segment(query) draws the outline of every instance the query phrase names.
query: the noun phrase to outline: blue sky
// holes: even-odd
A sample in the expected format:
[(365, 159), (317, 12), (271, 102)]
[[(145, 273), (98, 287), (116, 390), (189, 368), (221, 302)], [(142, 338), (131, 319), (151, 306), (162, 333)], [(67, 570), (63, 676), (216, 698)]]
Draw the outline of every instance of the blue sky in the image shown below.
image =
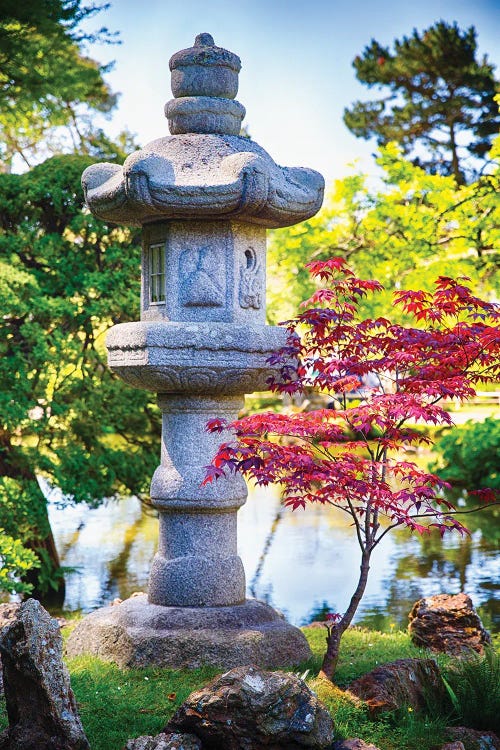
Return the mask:
[(351, 62), (373, 38), (383, 44), (390, 44), (394, 38), (410, 34), (413, 28), (423, 30), (438, 20), (456, 21), (462, 29), (474, 24), (478, 33), (479, 51), (500, 68), (500, 0), (350, 0), (233, 0), (114, 0), (111, 7), (86, 25), (93, 29), (102, 24), (120, 32), (122, 45), (109, 47), (95, 44), (89, 52), (102, 62), (115, 59), (115, 68), (107, 78), (113, 89), (121, 94), (119, 105), (106, 128), (113, 134), (126, 127), (134, 133), (141, 145), (168, 133), (162, 105), (171, 98), (168, 59), (177, 50), (191, 46), (197, 33), (210, 32), (218, 45), (237, 53), (242, 61), (238, 99), (247, 109), (246, 122), (252, 137), (282, 166), (310, 166), (322, 172), (328, 180), (345, 175), (349, 170), (348, 164), (357, 159), (364, 170), (371, 171), (374, 146), (356, 138), (347, 131), (342, 120), (343, 109), (357, 99), (369, 98), (370, 92), (356, 81)]

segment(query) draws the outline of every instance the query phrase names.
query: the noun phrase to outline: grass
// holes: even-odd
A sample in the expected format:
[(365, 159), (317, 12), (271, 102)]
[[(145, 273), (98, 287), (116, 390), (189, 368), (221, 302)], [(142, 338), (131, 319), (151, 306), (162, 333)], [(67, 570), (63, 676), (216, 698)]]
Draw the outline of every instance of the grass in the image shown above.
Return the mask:
[(93, 657), (80, 657), (69, 661), (72, 686), (78, 701), (82, 721), (92, 750), (121, 750), (129, 738), (147, 734), (158, 734), (179, 705), (185, 700), (192, 691), (207, 683), (220, 671), (213, 668), (204, 668), (193, 670), (179, 670), (152, 668), (146, 669), (122, 670), (111, 664), (106, 664)]
[[(79, 657), (67, 661), (72, 684), (79, 706), (80, 714), (92, 750), (122, 750), (128, 738), (159, 733), (174, 712), (192, 691), (206, 684), (221, 671), (214, 668), (183, 670), (153, 668), (145, 669), (123, 670), (112, 664), (105, 663), (93, 657)], [(354, 704), (342, 690), (353, 680), (380, 664), (401, 658), (428, 657), (428, 652), (413, 646), (406, 631), (386, 633), (354, 627), (344, 634), (336, 679), (339, 687), (314, 677), (307, 678), (309, 686), (327, 706), (335, 721), (337, 739), (358, 737), (382, 750), (429, 750), (446, 742), (445, 726), (450, 723), (451, 714), (431, 718), (417, 715), (404, 708), (397, 714), (373, 721), (362, 704)], [(325, 630), (320, 627), (304, 629), (314, 656), (294, 671), (301, 674), (308, 668), (310, 676), (318, 673), (324, 648)], [(4, 705), (0, 705), (0, 729), (8, 725)], [(450, 666), (450, 659), (439, 657), (439, 661), (445, 670)], [(500, 638), (494, 638), (495, 649), (500, 651)]]
[[(121, 750), (129, 738), (145, 734), (157, 734), (178, 707), (192, 691), (204, 685), (220, 671), (213, 668), (182, 670), (153, 668), (137, 670), (123, 670), (92, 657), (79, 657), (68, 661), (72, 684), (79, 706), (81, 716), (92, 750)], [(427, 750), (446, 741), (444, 730), (448, 717), (431, 718), (421, 717), (403, 709), (398, 716), (372, 721), (363, 706), (353, 704), (338, 687), (313, 677), (307, 681), (331, 712), (336, 726), (336, 739), (358, 737), (382, 750)], [(343, 688), (351, 681), (382, 663), (401, 658), (428, 656), (426, 652), (413, 646), (406, 632), (384, 633), (353, 627), (344, 635), (337, 677), (338, 685)], [(324, 647), (325, 631), (321, 628), (306, 628), (305, 632), (313, 652), (312, 659), (300, 666), (300, 674), (308, 668), (313, 676), (318, 671)], [(8, 725), (3, 705), (0, 709), (0, 728)]]

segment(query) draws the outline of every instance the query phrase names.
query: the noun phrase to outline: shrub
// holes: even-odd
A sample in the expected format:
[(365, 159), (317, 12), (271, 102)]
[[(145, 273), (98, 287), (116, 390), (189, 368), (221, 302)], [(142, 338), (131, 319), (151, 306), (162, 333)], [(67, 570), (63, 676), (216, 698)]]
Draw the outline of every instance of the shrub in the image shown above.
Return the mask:
[(453, 721), (457, 724), (480, 730), (500, 731), (500, 656), (492, 647), (486, 648), (483, 656), (472, 653), (467, 658), (455, 661), (446, 670), (444, 681), (453, 707)]
[(445, 480), (453, 484), (469, 488), (480, 487), (488, 487), (500, 489), (500, 470), (498, 459), (500, 452), (500, 420), (490, 417), (481, 422), (468, 421), (465, 425), (455, 427), (442, 436), (435, 444), (434, 450), (440, 454), (440, 458), (432, 468)]

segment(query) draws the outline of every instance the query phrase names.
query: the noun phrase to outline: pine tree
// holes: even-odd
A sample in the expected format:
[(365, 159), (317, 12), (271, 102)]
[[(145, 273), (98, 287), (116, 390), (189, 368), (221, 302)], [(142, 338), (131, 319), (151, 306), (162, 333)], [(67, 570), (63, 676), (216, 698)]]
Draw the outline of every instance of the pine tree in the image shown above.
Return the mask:
[(95, 34), (83, 32), (80, 24), (108, 6), (102, 5), (84, 5), (82, 0), (2, 0), (0, 21), (0, 171), (11, 171), (13, 157), (17, 156), (29, 167), (51, 154), (69, 150), (62, 145), (68, 139), (70, 149), (83, 152), (91, 152), (94, 139), (101, 141), (103, 137), (93, 122), (96, 112), (107, 113), (115, 106), (117, 98), (102, 76), (111, 68), (87, 57), (84, 44), (94, 41), (111, 42), (116, 37), (105, 28), (100, 28)]
[(457, 25), (440, 21), (421, 33), (414, 29), (412, 36), (394, 41), (394, 52), (374, 40), (353, 63), (357, 78), (370, 88), (377, 87), (385, 93), (381, 98), (364, 102), (358, 101), (344, 111), (344, 122), (355, 135), (367, 139), (374, 137), (380, 146), (395, 140), (415, 162), (433, 174), (454, 175), (459, 184), (466, 182), (467, 177), (477, 176), (479, 160), (483, 159), (490, 148), (493, 135), (497, 133), (500, 121), (495, 96), (498, 86), (494, 74), (494, 68), (485, 55), (481, 61), (477, 59), (476, 29), (472, 26), (463, 32)]

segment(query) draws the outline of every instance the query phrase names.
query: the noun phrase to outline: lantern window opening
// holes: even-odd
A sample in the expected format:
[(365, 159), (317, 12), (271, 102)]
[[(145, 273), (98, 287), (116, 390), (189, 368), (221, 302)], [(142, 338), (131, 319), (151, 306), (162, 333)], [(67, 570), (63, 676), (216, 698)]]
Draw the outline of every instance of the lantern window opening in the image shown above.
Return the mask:
[(161, 304), (165, 303), (165, 243), (159, 243), (150, 246), (149, 251), (149, 292), (150, 304)]

